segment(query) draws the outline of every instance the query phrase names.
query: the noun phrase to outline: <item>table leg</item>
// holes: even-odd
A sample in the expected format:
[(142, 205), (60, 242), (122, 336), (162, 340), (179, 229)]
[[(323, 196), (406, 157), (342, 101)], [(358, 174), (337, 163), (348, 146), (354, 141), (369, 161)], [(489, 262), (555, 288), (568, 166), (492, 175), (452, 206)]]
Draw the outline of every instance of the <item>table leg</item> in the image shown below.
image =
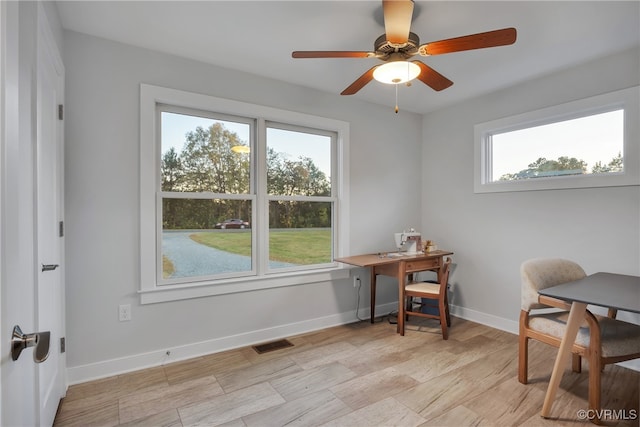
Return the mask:
[(578, 331), (586, 312), (587, 304), (573, 301), (570, 311), (565, 332), (559, 348), (543, 405), (541, 416), (547, 418), (550, 413), (554, 398), (561, 381), (565, 365), (566, 367)]
[(370, 322), (373, 324), (375, 321), (375, 314), (376, 292), (376, 276), (375, 267), (371, 267), (370, 270), (371, 277), (370, 278), (370, 290), (371, 294), (370, 299)]
[(398, 282), (399, 298), (398, 305), (397, 328), (397, 333), (400, 333), (403, 337), (404, 333), (405, 322), (404, 299), (404, 288), (406, 277), (406, 266), (403, 260), (398, 267), (398, 274), (397, 278)]

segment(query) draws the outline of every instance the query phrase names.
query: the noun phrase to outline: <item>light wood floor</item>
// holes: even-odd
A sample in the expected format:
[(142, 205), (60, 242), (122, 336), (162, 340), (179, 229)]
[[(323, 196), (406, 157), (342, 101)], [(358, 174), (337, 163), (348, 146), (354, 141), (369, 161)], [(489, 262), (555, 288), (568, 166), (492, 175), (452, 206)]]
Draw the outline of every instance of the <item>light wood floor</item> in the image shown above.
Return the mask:
[[(553, 419), (543, 420), (539, 415), (556, 353), (555, 349), (534, 341), (530, 345), (529, 385), (521, 385), (517, 379), (517, 336), (453, 317), (449, 341), (442, 340), (438, 323), (432, 320), (411, 320), (404, 338), (395, 333), (395, 326), (384, 319), (373, 325), (365, 321), (288, 338), (295, 346), (259, 355), (250, 347), (210, 355), (70, 387), (56, 418), (55, 426), (110, 426), (114, 425), (157, 426), (285, 426), (477, 426), (570, 426), (590, 424), (579, 418), (579, 411), (587, 408), (588, 367), (585, 361), (581, 375), (566, 371), (552, 411)], [(628, 419), (606, 423), (618, 426), (638, 426), (640, 373), (616, 366), (607, 366), (602, 376), (603, 406)]]

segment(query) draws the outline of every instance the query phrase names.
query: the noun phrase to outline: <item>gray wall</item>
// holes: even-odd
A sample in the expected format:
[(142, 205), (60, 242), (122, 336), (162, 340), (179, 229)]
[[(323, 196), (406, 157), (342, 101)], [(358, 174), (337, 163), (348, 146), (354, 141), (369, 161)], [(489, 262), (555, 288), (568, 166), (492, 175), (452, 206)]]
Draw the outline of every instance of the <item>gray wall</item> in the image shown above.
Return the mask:
[[(485, 194), (473, 194), (473, 128), (474, 124), (639, 84), (638, 53), (636, 49), (423, 116), (402, 112), (397, 116), (387, 107), (375, 106), (355, 100), (66, 31), (63, 48), (66, 71), (66, 134), (67, 310), (68, 364), (71, 383), (168, 360), (157, 357), (166, 349), (174, 349), (172, 357), (191, 356), (201, 344), (219, 341), (221, 346), (251, 340), (254, 330), (275, 336), (294, 325), (297, 330), (312, 329), (331, 322), (353, 320), (357, 297), (350, 280), (297, 286), (142, 306), (138, 304), (139, 250), (139, 83), (147, 83), (342, 120), (350, 123), (350, 250), (352, 254), (393, 249), (392, 233), (412, 224), (444, 248), (453, 250), (456, 264), (451, 280), (454, 285), (453, 303), (457, 314), (515, 332), (520, 304), (520, 262), (533, 256), (562, 256), (576, 260), (589, 272), (604, 270), (640, 274), (640, 189), (634, 187)], [(392, 308), (397, 297), (394, 281), (383, 279), (379, 289), (379, 304)], [(132, 304), (132, 322), (118, 322), (117, 306), (124, 303)], [(367, 273), (358, 272), (365, 278), (360, 307), (368, 307)], [(422, 168), (421, 182), (410, 171)]]
[[(254, 330), (276, 335), (291, 325), (298, 330), (312, 329), (326, 323), (355, 319), (356, 293), (350, 280), (289, 287), (141, 306), (138, 301), (139, 277), (139, 83), (147, 83), (347, 121), (350, 125), (350, 249), (353, 254), (393, 249), (393, 232), (420, 223), (420, 177), (412, 174), (421, 165), (421, 116), (404, 112), (394, 115), (391, 105), (386, 108), (254, 76), (67, 31), (64, 35), (64, 59), (66, 70), (66, 165), (67, 355), (71, 383), (156, 362), (155, 353), (164, 354), (163, 349), (173, 349), (172, 357), (192, 355), (198, 343), (219, 341), (221, 346), (250, 340)], [(397, 301), (397, 288), (390, 279), (380, 286), (378, 302), (383, 305)], [(118, 304), (132, 303), (132, 322), (118, 322)], [(368, 287), (365, 279), (360, 306), (368, 307)]]
[(474, 125), (480, 123), (629, 87), (640, 84), (638, 48), (475, 99), (469, 102), (426, 115), (423, 121), (423, 143), (422, 230), (441, 245), (455, 251), (456, 268), (452, 278), (455, 289), (452, 301), (465, 316), (513, 330), (517, 323), (520, 306), (520, 263), (531, 257), (564, 257), (580, 263), (587, 273), (606, 271), (634, 274), (640, 273), (640, 190), (639, 186), (498, 193), (474, 194)]

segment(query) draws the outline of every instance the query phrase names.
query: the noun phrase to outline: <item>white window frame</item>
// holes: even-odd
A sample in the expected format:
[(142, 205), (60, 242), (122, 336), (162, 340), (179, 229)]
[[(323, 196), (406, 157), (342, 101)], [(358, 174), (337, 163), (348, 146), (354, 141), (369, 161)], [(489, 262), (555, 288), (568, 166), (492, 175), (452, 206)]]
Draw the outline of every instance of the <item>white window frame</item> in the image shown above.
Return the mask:
[[(332, 131), (337, 133), (337, 148), (333, 162), (337, 173), (335, 185), (334, 224), (334, 258), (349, 252), (349, 172), (348, 168), (349, 146), (349, 123), (341, 121), (200, 94), (145, 84), (141, 84), (140, 89), (140, 285), (139, 291), (141, 304), (146, 304), (279, 287), (330, 281), (347, 278), (349, 274), (348, 268), (334, 262), (321, 268), (313, 267), (302, 270), (276, 272), (272, 270), (265, 274), (247, 277), (236, 277), (159, 286), (157, 271), (158, 208), (160, 157), (157, 135), (159, 127), (156, 105), (161, 104), (245, 117), (256, 118), (259, 128), (266, 122), (286, 123), (295, 126)], [(264, 156), (266, 135), (257, 134), (257, 157)], [(266, 174), (258, 161), (257, 174)], [(267, 243), (261, 243), (260, 251), (268, 250)], [(258, 193), (258, 204), (263, 195)], [(256, 230), (262, 228), (257, 224)]]
[[(640, 115), (639, 86), (629, 88), (591, 97), (542, 109), (475, 125), (474, 130), (474, 193), (483, 193), (583, 188), (618, 186), (640, 186), (640, 151), (639, 147), (640, 135), (638, 120)], [(623, 173), (570, 175), (547, 177), (526, 180), (492, 181), (492, 151), (491, 136), (495, 134), (519, 130), (611, 111), (617, 109), (624, 109), (624, 144), (623, 153), (624, 169)]]

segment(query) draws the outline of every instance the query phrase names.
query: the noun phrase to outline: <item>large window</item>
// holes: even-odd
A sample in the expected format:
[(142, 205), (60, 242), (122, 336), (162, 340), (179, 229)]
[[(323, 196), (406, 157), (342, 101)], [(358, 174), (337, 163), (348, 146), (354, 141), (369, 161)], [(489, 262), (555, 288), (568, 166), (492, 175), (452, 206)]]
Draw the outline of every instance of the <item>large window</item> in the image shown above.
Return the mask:
[(345, 272), (333, 260), (335, 255), (345, 250), (345, 241), (337, 238), (346, 225), (348, 200), (345, 187), (348, 126), (342, 122), (147, 85), (141, 85), (141, 285), (142, 303), (155, 302), (326, 280), (344, 276)]
[(638, 89), (637, 87), (478, 125), (475, 129), (476, 165), (475, 190), (479, 192), (510, 191), (630, 185), (638, 185)]

